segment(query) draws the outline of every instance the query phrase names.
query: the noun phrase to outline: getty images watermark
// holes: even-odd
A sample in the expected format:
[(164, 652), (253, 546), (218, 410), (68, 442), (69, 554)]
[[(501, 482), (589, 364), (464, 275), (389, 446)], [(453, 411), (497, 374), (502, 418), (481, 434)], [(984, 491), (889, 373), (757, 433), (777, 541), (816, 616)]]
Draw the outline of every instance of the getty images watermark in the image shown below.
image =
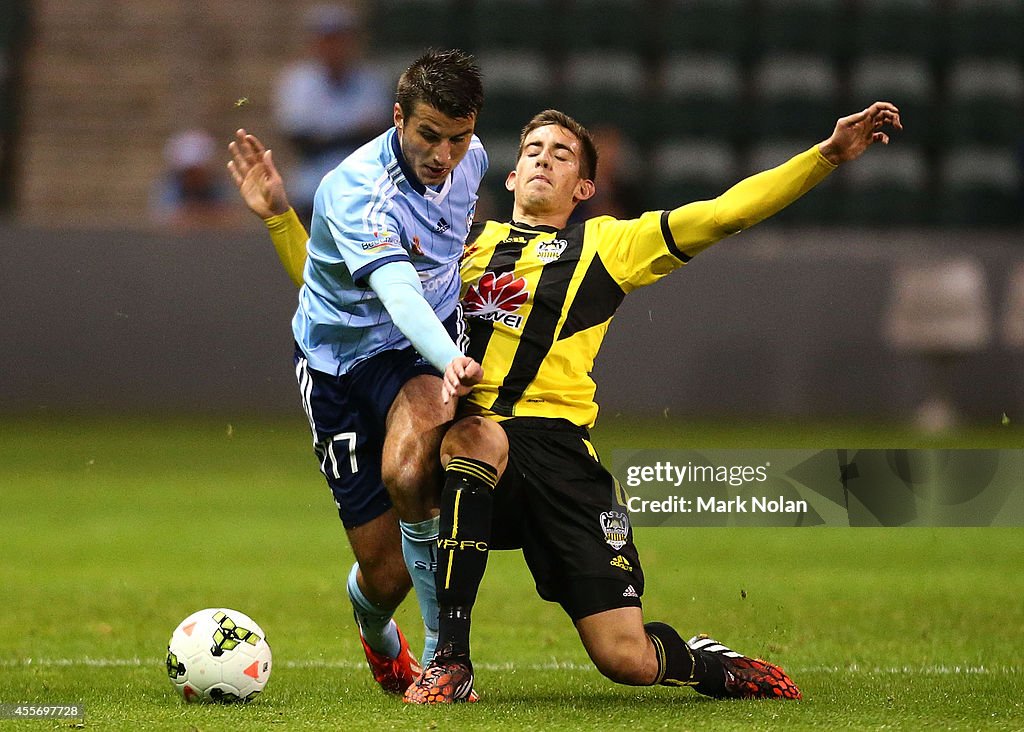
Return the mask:
[(620, 503), (626, 508), (633, 526), (950, 526), (1024, 525), (1024, 450), (661, 450), (614, 450), (612, 470), (621, 483)]
[[(809, 509), (807, 501), (802, 499), (793, 500), (783, 495), (771, 496), (755, 491), (745, 496), (739, 495), (723, 497), (721, 493), (694, 493), (689, 497), (682, 495), (668, 495), (663, 498), (646, 499), (634, 494), (625, 499), (630, 513), (763, 513), (805, 514)], [(668, 461), (660, 461), (652, 465), (631, 465), (627, 466), (625, 483), (630, 489), (649, 484), (670, 485), (674, 487), (719, 485), (734, 488), (745, 488), (767, 483), (770, 462), (758, 465), (719, 465), (686, 463), (681, 465)]]

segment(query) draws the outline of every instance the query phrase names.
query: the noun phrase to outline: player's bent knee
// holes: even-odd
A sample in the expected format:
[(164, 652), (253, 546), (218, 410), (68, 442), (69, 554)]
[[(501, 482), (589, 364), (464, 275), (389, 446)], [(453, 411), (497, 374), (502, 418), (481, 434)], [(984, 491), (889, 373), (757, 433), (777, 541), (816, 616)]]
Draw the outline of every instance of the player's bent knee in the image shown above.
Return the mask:
[(458, 420), (447, 432), (441, 446), (442, 463), (453, 457), (471, 457), (484, 461), (501, 469), (506, 461), (508, 450), (508, 442), (504, 430), (492, 420), (477, 416), (469, 416)]
[(402, 505), (411, 500), (418, 499), (430, 485), (438, 468), (438, 462), (414, 451), (407, 451), (398, 450), (392, 459), (387, 460), (382, 466), (382, 479), (400, 514)]
[(389, 434), (382, 463), (381, 476), (390, 496), (402, 515), (402, 505), (410, 501), (418, 503), (429, 490), (440, 471), (439, 454), (440, 435), (435, 436), (419, 434), (401, 433), (403, 434)]

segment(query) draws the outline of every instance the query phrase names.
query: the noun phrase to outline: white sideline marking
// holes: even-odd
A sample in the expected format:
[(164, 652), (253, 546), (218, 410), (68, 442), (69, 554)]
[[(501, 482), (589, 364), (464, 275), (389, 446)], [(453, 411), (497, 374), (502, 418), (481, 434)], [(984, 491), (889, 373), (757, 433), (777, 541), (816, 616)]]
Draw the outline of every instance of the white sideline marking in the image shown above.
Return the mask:
[[(1017, 674), (1024, 673), (1024, 667), (1015, 666), (953, 665), (896, 666), (862, 666), (858, 664), (844, 665), (826, 665), (798, 667), (785, 665), (786, 670), (795, 675), (819, 673), (868, 675), (883, 674), (965, 675)], [(165, 665), (163, 658), (102, 658), (83, 657), (79, 658), (38, 658), (0, 659), (0, 668), (33, 667), (80, 667), (106, 668), (129, 667), (157, 667)], [(555, 671), (559, 670), (578, 671), (594, 670), (592, 665), (569, 662), (551, 661), (546, 663), (516, 664), (511, 662), (474, 664), (475, 668), (491, 671)], [(366, 663), (340, 660), (308, 659), (304, 660), (277, 662), (277, 666), (296, 669), (326, 669), (355, 670), (364, 668)]]

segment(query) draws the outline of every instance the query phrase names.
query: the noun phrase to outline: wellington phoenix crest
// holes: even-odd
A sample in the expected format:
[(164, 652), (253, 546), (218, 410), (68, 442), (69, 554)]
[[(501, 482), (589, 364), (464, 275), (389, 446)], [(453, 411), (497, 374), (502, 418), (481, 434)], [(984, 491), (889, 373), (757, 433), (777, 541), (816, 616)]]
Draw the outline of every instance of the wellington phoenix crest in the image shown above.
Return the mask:
[(609, 511), (600, 513), (600, 523), (605, 537), (605, 541), (616, 551), (620, 550), (626, 543), (628, 538), (629, 524), (628, 516), (624, 513), (616, 511)]
[(510, 327), (519, 329), (524, 317), (517, 312), (528, 301), (529, 292), (526, 288), (527, 282), (522, 278), (514, 278), (513, 273), (505, 273), (497, 276), (489, 271), (481, 278), (477, 284), (470, 287), (463, 298), (463, 304), (466, 315), (502, 323)]

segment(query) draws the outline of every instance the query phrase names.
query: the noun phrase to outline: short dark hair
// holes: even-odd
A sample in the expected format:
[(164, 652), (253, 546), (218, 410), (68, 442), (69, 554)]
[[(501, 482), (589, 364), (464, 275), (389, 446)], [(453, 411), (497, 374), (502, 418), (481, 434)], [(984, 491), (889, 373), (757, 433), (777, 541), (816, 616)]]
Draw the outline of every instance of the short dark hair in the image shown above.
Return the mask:
[(481, 72), (473, 55), (458, 49), (441, 50), (430, 49), (412, 63), (402, 74), (397, 85), (396, 99), (404, 116), (409, 117), (413, 112), (417, 102), (425, 102), (450, 118), (457, 119), (467, 118), (479, 112), (483, 105), (483, 89)]
[(582, 156), (580, 171), (580, 178), (593, 180), (596, 175), (598, 160), (598, 151), (591, 134), (587, 128), (568, 115), (558, 110), (548, 109), (536, 114), (523, 129), (520, 136), (519, 147), (517, 159), (522, 156), (526, 137), (535, 129), (549, 125), (558, 125), (568, 130), (580, 141)]

